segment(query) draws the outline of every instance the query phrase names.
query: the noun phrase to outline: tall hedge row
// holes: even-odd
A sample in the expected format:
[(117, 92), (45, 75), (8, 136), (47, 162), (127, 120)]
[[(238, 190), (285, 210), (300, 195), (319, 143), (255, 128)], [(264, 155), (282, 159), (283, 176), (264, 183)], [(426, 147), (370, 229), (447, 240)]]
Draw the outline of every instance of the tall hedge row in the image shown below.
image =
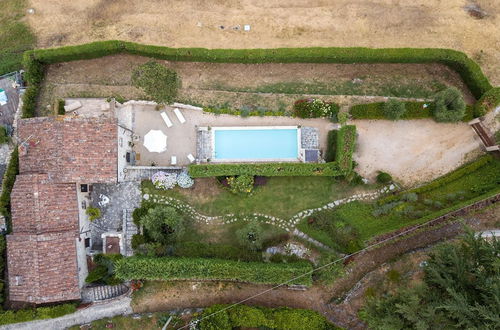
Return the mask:
[(353, 166), (352, 161), (352, 157), (355, 150), (356, 142), (356, 126), (352, 125), (341, 126), (337, 134), (336, 145), (336, 154), (335, 156), (336, 162), (340, 170), (343, 174), (347, 174), (351, 171)]
[(500, 87), (496, 87), (491, 89), (482, 95), (482, 97), (478, 100), (474, 106), (474, 117), (479, 117), (483, 116), (488, 112), (500, 105)]
[[(43, 65), (68, 61), (90, 59), (121, 53), (126, 53), (166, 60), (177, 61), (223, 62), (232, 63), (264, 63), (268, 62), (283, 63), (305, 62), (316, 63), (438, 63), (447, 65), (459, 73), (477, 99), (493, 87), (478, 65), (463, 53), (458, 51), (447, 49), (421, 48), (383, 48), (377, 49), (357, 47), (345, 48), (290, 48), (268, 49), (215, 49), (193, 48), (172, 48), (160, 46), (146, 45), (116, 40), (108, 40), (73, 46), (31, 50), (24, 53), (24, 66), (27, 76), (32, 75), (32, 70), (43, 72)], [(27, 117), (34, 115), (34, 103), (38, 94), (39, 81), (28, 79), (29, 86), (25, 99), (26, 106), (23, 115)], [(39, 63), (31, 67), (32, 63)]]
[(194, 178), (199, 177), (230, 176), (246, 175), (263, 176), (341, 176), (343, 173), (339, 169), (336, 162), (330, 162), (326, 163), (263, 163), (229, 164), (216, 164), (212, 163), (208, 164), (194, 165), (189, 165), (189, 175)]
[(447, 49), (423, 48), (383, 48), (377, 49), (357, 47), (341, 48), (334, 47), (328, 48), (291, 48), (269, 49), (215, 49), (193, 48), (172, 48), (160, 46), (145, 45), (129, 42), (115, 40), (95, 42), (76, 46), (68, 46), (57, 48), (41, 49), (30, 51), (39, 60), (45, 64), (67, 61), (95, 58), (120, 53), (127, 53), (161, 59), (177, 61), (189, 61), (251, 63), (278, 62), (283, 63), (302, 62), (327, 63), (441, 63), (451, 67), (459, 73), (474, 95), (478, 98), (492, 87), (490, 83), (477, 64), (463, 53), (458, 51)]
[[(289, 280), (300, 275), (305, 274), (312, 271), (312, 265), (306, 262), (286, 263), (281, 264), (275, 263), (245, 262), (217, 259), (157, 257), (129, 257), (117, 261), (115, 265), (115, 277), (125, 280), (141, 279), (142, 280), (222, 280), (269, 284), (278, 284)], [(295, 284), (312, 285), (311, 273), (298, 279), (290, 284)]]

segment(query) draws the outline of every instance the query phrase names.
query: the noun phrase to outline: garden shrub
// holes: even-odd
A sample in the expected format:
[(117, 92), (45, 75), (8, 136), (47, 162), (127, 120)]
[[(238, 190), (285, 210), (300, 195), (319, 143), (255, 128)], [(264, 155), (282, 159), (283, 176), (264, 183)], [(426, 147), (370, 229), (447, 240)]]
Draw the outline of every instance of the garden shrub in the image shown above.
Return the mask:
[(392, 176), (389, 174), (385, 172), (379, 171), (379, 172), (376, 178), (378, 183), (385, 184), (386, 184), (392, 181)]
[(134, 234), (132, 237), (131, 243), (131, 247), (134, 249), (138, 248), (138, 247), (146, 242), (145, 236), (140, 234)]
[(435, 100), (434, 113), (435, 120), (439, 122), (455, 122), (460, 120), (465, 116), (466, 105), (462, 94), (456, 87), (450, 87), (436, 94)]
[(406, 111), (405, 105), (403, 102), (396, 99), (391, 99), (385, 103), (383, 107), (384, 115), (387, 118), (393, 120), (397, 120), (401, 118), (404, 114)]
[(199, 325), (201, 330), (224, 330), (249, 328), (287, 330), (291, 329), (298, 330), (307, 330), (311, 329), (320, 330), (332, 330), (339, 329), (327, 321), (325, 317), (314, 311), (302, 309), (294, 309), (286, 307), (274, 308), (268, 308), (257, 306), (238, 305), (229, 307), (229, 305), (213, 305), (203, 311), (201, 316), (202, 320)]
[[(272, 263), (242, 262), (229, 260), (196, 258), (150, 257), (146, 257), (136, 256), (127, 258), (117, 261), (115, 271), (118, 278), (125, 280), (141, 279), (146, 280), (223, 280), (268, 284), (282, 283), (312, 270), (311, 264), (307, 262), (303, 262), (283, 264)], [(290, 284), (301, 284), (310, 286), (312, 282), (310, 275), (306, 275), (295, 280)]]
[(243, 175), (262, 176), (341, 176), (343, 173), (339, 170), (336, 162), (331, 162), (327, 163), (277, 163), (233, 164), (211, 164), (189, 165), (189, 173), (192, 178), (202, 177), (233, 176)]
[[(203, 111), (213, 113), (217, 115), (220, 114), (228, 114), (232, 115), (241, 116), (243, 110), (239, 109), (233, 109), (225, 107), (205, 106), (204, 108), (203, 106)], [(284, 116), (286, 115), (285, 111), (262, 110), (256, 109), (254, 110), (247, 110), (250, 111), (245, 114), (248, 116)]]
[(76, 312), (76, 304), (69, 303), (47, 307), (40, 307), (32, 309), (24, 309), (15, 311), (11, 310), (4, 311), (0, 311), (0, 325), (3, 325), (15, 323), (26, 322), (41, 319), (45, 319), (56, 318), (64, 315), (69, 314)]
[(141, 223), (144, 227), (148, 236), (152, 238), (155, 241), (161, 243), (171, 243), (178, 239), (184, 230), (183, 219), (181, 215), (172, 207), (159, 205), (148, 210), (147, 214), (141, 217)]
[(85, 212), (89, 219), (89, 221), (93, 221), (101, 217), (101, 211), (99, 208), (93, 207), (88, 207)]
[(338, 131), (336, 130), (331, 130), (328, 132), (327, 139), (327, 146), (325, 154), (325, 161), (327, 162), (331, 162), (335, 161), (335, 157), (337, 141), (337, 135)]
[(262, 249), (263, 239), (263, 235), (264, 231), (261, 225), (257, 221), (252, 221), (247, 224), (241, 229), (237, 230), (235, 234), (237, 238), (241, 245), (246, 247), (252, 251), (256, 251)]
[(64, 106), (65, 106), (65, 100), (63, 99), (57, 99), (55, 107), (55, 111), (57, 115), (65, 115), (66, 113)]
[(12, 152), (11, 157), (7, 166), (6, 170), (4, 174), (2, 185), (2, 192), (0, 196), (0, 213), (6, 217), (7, 227), (7, 231), (10, 232), (10, 197), (19, 169), (19, 165), (18, 150), (17, 145)]
[(10, 138), (7, 131), (6, 127), (4, 125), (0, 125), (0, 144), (8, 143), (10, 140)]
[(342, 275), (343, 270), (343, 266), (342, 262), (338, 262), (339, 256), (335, 253), (323, 253), (320, 258), (317, 267), (323, 267), (320, 269), (315, 271), (312, 278), (316, 281), (322, 282), (324, 284), (331, 284)]
[(102, 265), (98, 265), (98, 266), (89, 272), (87, 277), (85, 281), (86, 283), (90, 283), (101, 282), (108, 273), (108, 270), (106, 266)]
[(147, 62), (147, 63), (140, 65), (133, 70), (132, 77), (132, 84), (136, 87), (143, 89), (145, 93), (152, 97), (155, 102), (165, 104), (172, 103), (177, 95), (177, 91), (180, 84), (179, 79), (175, 71), (160, 64), (154, 61)]
[(190, 188), (194, 185), (194, 181), (189, 175), (186, 171), (182, 171), (177, 177), (177, 182), (178, 186), (185, 189)]
[(162, 171), (158, 171), (152, 175), (151, 180), (154, 185), (157, 189), (161, 189), (166, 190), (174, 188), (177, 182), (177, 174), (173, 173), (169, 173)]
[(347, 125), (340, 128), (337, 134), (337, 138), (336, 153), (335, 158), (340, 170), (341, 170), (344, 175), (348, 174), (353, 169), (352, 157), (355, 150), (356, 142), (356, 126), (352, 125)]
[(488, 112), (500, 105), (500, 87), (496, 87), (489, 90), (481, 96), (481, 98), (475, 103), (473, 111), (474, 117), (479, 117), (483, 116)]
[(3, 304), (4, 300), (4, 284), (3, 277), (5, 269), (6, 255), (6, 239), (4, 235), (0, 234), (0, 272), (1, 276), (0, 287), (0, 306)]
[(293, 108), (293, 116), (301, 118), (318, 118), (322, 117), (335, 119), (336, 121), (339, 108), (338, 104), (323, 101), (318, 99), (302, 99), (295, 102)]
[(134, 209), (132, 216), (134, 224), (138, 227), (140, 227), (141, 223), (141, 218), (148, 213), (149, 208), (150, 210), (150, 205), (148, 204), (143, 202), (139, 208)]
[(235, 194), (249, 194), (252, 192), (254, 183), (254, 176), (250, 175), (243, 174), (235, 177), (227, 177), (227, 183), (230, 187), (230, 191)]

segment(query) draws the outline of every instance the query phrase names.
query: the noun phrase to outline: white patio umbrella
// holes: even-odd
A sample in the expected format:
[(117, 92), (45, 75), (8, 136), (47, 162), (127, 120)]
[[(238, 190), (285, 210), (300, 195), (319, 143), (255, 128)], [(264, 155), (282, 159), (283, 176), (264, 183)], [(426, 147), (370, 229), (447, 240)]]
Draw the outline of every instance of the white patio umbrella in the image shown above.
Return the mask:
[(160, 153), (166, 151), (167, 143), (167, 136), (160, 130), (150, 130), (144, 137), (144, 146), (151, 152), (156, 152)]

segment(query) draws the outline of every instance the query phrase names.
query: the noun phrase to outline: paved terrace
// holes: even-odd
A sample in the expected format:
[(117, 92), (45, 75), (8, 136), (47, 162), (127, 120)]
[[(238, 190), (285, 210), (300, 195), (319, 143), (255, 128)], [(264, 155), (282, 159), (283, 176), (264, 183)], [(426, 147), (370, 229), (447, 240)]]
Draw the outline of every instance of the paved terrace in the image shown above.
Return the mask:
[[(319, 134), (319, 147), (324, 151), (326, 148), (326, 139), (328, 131), (334, 129), (337, 125), (325, 119), (305, 119), (285, 117), (248, 117), (244, 118), (232, 115), (216, 115), (198, 110), (184, 109), (180, 109), (186, 120), (185, 124), (181, 124), (174, 113), (172, 107), (165, 107), (158, 111), (152, 105), (144, 104), (133, 106), (133, 133), (139, 137), (134, 146), (134, 150), (139, 156), (136, 162), (136, 165), (148, 166), (154, 163), (158, 166), (166, 166), (171, 165), (171, 156), (177, 156), (177, 166), (184, 166), (190, 164), (187, 155), (191, 154), (196, 157), (197, 153), (196, 147), (197, 131), (197, 127), (216, 126), (304, 126), (316, 128)], [(143, 145), (143, 141), (144, 135), (153, 129), (160, 130), (167, 136), (167, 151), (160, 153), (150, 153)], [(168, 129), (160, 115), (161, 111), (165, 111), (174, 125)]]

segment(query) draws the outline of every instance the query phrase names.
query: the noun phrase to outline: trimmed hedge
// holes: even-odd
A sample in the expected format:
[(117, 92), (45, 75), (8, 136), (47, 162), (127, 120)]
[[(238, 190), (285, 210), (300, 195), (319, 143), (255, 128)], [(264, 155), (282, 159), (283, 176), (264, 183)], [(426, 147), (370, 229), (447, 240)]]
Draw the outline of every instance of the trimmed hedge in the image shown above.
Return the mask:
[(340, 170), (344, 175), (349, 173), (353, 167), (352, 160), (352, 156), (355, 150), (356, 142), (356, 126), (352, 125), (341, 126), (337, 134), (336, 149), (336, 154), (335, 158)]
[[(361, 104), (355, 105), (350, 108), (350, 114), (353, 119), (385, 119), (389, 120), (384, 113), (384, 108), (385, 102), (374, 102), (376, 103)], [(406, 111), (399, 119), (402, 120), (417, 119), (432, 118), (435, 105), (434, 102), (417, 102), (410, 101), (404, 102)], [(466, 122), (472, 120), (474, 117), (475, 106), (467, 105), (466, 108), (466, 113), (462, 120)], [(428, 104), (427, 108), (423, 108), (424, 104)]]
[(337, 141), (337, 136), (338, 130), (331, 130), (328, 132), (327, 139), (327, 147), (325, 153), (325, 161), (328, 162), (332, 162), (336, 160), (335, 157)]
[(76, 312), (76, 304), (63, 304), (47, 307), (42, 307), (31, 309), (25, 309), (16, 311), (10, 310), (4, 311), (0, 311), (0, 325), (32, 321), (34, 320), (56, 318), (68, 314)]
[(429, 191), (434, 190), (444, 185), (457, 180), (466, 175), (479, 169), (480, 168), (493, 161), (497, 161), (490, 155), (486, 155), (481, 157), (477, 160), (471, 163), (465, 165), (427, 184), (414, 189), (408, 190), (403, 192), (399, 194), (389, 196), (378, 200), (379, 205), (385, 204), (393, 201), (398, 200), (405, 194), (412, 193), (420, 194)]
[[(384, 110), (384, 106), (387, 102), (377, 102), (375, 103), (361, 104), (355, 105), (350, 108), (350, 113), (353, 119), (388, 119), (385, 115)], [(430, 102), (404, 102), (404, 104), (406, 109), (405, 113), (398, 119), (417, 119), (433, 117), (432, 116), (434, 104)], [(423, 108), (424, 103), (430, 105), (426, 108)]]
[(344, 174), (339, 169), (336, 162), (331, 162), (327, 163), (272, 163), (240, 164), (211, 164), (189, 165), (189, 175), (194, 178), (201, 177), (226, 176), (251, 175), (258, 176), (340, 176)]
[(387, 48), (375, 49), (358, 47), (344, 48), (291, 48), (269, 49), (215, 49), (193, 48), (172, 48), (160, 46), (146, 45), (116, 40), (109, 40), (90, 43), (82, 45), (43, 49), (30, 50), (24, 53), (23, 62), (29, 87), (25, 96), (27, 105), (23, 109), (23, 117), (34, 116), (34, 103), (38, 94), (40, 81), (34, 81), (32, 77), (43, 71), (43, 65), (76, 60), (92, 59), (114, 54), (125, 53), (173, 61), (190, 61), (232, 63), (294, 63), (298, 62), (323, 63), (440, 63), (448, 66), (458, 72), (476, 98), (480, 98), (485, 93), (493, 87), (483, 73), (478, 64), (461, 52), (449, 49), (419, 48)]
[(126, 53), (167, 60), (178, 61), (222, 62), (237, 63), (260, 63), (269, 62), (288, 63), (301, 62), (324, 63), (439, 63), (447, 65), (457, 71), (474, 95), (479, 98), (492, 87), (490, 83), (478, 64), (461, 52), (449, 49), (421, 48), (385, 48), (375, 49), (358, 47), (340, 48), (291, 48), (269, 49), (215, 49), (193, 48), (173, 48), (140, 44), (115, 40), (95, 42), (76, 46), (33, 50), (28, 52), (45, 64), (76, 60), (89, 59), (120, 53)]
[(0, 213), (6, 217), (7, 223), (7, 229), (9, 233), (10, 227), (10, 195), (14, 185), (19, 166), (18, 149), (16, 145), (13, 151), (12, 151), (10, 160), (5, 171), (2, 186), (2, 192), (0, 196)]
[(476, 103), (474, 106), (474, 117), (479, 117), (484, 116), (488, 112), (495, 108), (496, 106), (500, 105), (500, 87), (495, 87), (486, 92)]
[(325, 317), (314, 311), (302, 309), (294, 309), (286, 307), (273, 308), (239, 305), (227, 308), (230, 305), (215, 305), (205, 309), (201, 315), (200, 330), (230, 330), (234, 328), (251, 328), (282, 329), (306, 330), (313, 329), (318, 330), (339, 329), (327, 321)]
[[(295, 277), (312, 271), (312, 265), (306, 262), (286, 263), (281, 264), (273, 263), (245, 262), (217, 259), (157, 257), (155, 258), (148, 257), (131, 257), (124, 258), (116, 262), (115, 271), (116, 277), (125, 280), (209, 280), (236, 281), (267, 284), (276, 284), (285, 282)], [(309, 286), (312, 285), (311, 273), (296, 280), (292, 284), (301, 284)]]

